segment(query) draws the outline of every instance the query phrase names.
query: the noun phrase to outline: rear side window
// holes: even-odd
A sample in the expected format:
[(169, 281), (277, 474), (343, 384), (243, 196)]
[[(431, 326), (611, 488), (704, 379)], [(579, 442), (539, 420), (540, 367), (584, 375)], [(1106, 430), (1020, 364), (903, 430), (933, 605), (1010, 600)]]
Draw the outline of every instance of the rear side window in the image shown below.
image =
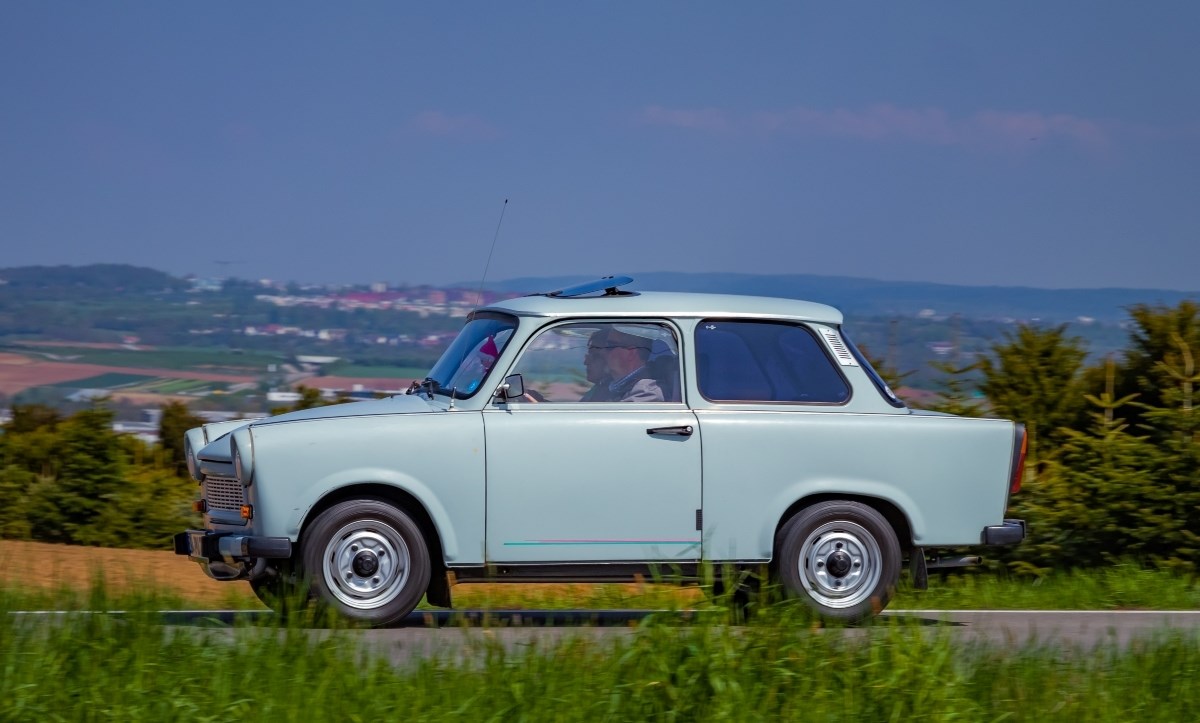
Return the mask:
[(802, 325), (781, 322), (705, 320), (696, 329), (696, 351), (697, 381), (701, 394), (710, 401), (745, 402), (772, 402), (814, 404), (842, 404), (850, 398), (849, 385), (812, 331)]

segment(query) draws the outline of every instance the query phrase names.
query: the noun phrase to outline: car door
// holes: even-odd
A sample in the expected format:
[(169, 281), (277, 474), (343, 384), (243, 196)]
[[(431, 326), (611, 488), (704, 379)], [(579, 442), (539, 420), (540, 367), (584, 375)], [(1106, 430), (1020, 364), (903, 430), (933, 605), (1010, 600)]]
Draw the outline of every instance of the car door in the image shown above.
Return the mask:
[[(701, 536), (697, 526), (701, 499), (700, 440), (695, 416), (678, 398), (678, 351), (676, 331), (664, 323), (624, 322), (617, 324), (570, 322), (550, 327), (531, 340), (513, 368), (530, 394), (524, 398), (492, 404), (484, 412), (487, 469), (486, 536), (485, 551), (488, 562), (505, 563), (698, 560), (701, 555)], [(585, 363), (589, 342), (601, 331), (619, 328), (619, 333), (647, 340), (643, 369), (626, 376), (654, 373), (622, 387), (620, 379), (589, 380), (595, 371)], [(617, 397), (625, 387), (638, 392), (626, 392), (627, 402)]]

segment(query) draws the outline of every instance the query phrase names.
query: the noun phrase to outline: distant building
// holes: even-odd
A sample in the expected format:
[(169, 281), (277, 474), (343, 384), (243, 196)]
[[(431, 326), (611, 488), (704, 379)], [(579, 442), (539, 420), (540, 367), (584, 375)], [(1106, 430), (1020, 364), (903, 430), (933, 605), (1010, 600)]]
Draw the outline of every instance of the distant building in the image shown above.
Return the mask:
[(340, 360), (341, 358), (334, 356), (297, 355), (296, 358), (297, 362), (305, 364), (313, 364), (317, 365), (330, 364), (334, 363)]

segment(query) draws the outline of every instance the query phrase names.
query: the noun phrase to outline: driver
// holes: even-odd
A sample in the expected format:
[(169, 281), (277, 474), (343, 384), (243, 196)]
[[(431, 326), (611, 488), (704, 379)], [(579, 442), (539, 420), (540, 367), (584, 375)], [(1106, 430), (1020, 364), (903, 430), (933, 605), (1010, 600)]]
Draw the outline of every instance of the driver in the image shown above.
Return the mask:
[(613, 327), (605, 327), (593, 333), (589, 339), (585, 365), (588, 380), (595, 384), (581, 397), (581, 401), (609, 401), (662, 402), (665, 398), (662, 390), (658, 383), (650, 374), (646, 366), (652, 343), (650, 339), (620, 331)]

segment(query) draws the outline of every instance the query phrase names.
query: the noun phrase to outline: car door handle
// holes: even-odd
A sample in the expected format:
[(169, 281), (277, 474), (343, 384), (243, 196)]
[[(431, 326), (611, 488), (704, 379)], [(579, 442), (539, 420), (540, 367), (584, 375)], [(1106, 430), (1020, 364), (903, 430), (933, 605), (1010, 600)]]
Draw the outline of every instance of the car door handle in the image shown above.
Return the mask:
[(667, 435), (688, 437), (693, 434), (693, 427), (690, 425), (684, 425), (680, 426), (672, 426), (646, 429), (647, 435)]

